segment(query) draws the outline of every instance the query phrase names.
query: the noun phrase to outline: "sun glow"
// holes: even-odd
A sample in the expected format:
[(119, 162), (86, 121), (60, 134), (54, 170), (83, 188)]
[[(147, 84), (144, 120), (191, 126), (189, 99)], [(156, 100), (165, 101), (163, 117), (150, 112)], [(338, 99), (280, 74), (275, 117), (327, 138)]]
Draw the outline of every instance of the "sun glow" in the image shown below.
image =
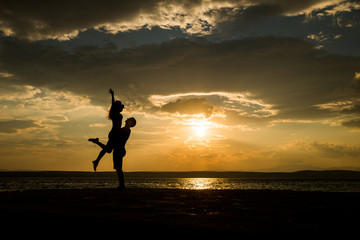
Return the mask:
[(198, 137), (202, 137), (206, 135), (207, 127), (205, 126), (194, 126), (193, 128), (195, 132)]
[(189, 124), (191, 127), (192, 131), (195, 135), (197, 137), (201, 138), (207, 135), (207, 131), (209, 128), (210, 123), (205, 119), (192, 119), (189, 123)]

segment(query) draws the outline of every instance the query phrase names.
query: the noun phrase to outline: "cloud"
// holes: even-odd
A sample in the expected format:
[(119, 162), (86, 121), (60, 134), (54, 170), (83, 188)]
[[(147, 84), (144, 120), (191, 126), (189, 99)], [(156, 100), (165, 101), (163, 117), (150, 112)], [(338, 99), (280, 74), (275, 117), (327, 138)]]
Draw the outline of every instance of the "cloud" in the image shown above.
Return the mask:
[(108, 124), (102, 123), (92, 123), (94, 124), (90, 124), (89, 127), (98, 127), (99, 128), (108, 127)]
[(0, 72), (0, 78), (6, 78), (13, 77), (13, 74), (5, 72)]
[(355, 10), (359, 10), (360, 8), (360, 3), (359, 3), (356, 1), (342, 1), (340, 4), (334, 5), (325, 10), (326, 14), (331, 15), (335, 15), (341, 12), (350, 12), (355, 9)]
[[(102, 48), (93, 46), (77, 48), (72, 53), (56, 47), (16, 41), (2, 41), (1, 46), (0, 58), (4, 59), (0, 71), (12, 73), (14, 77), (4, 81), (4, 86), (10, 89), (6, 84), (11, 82), (12, 90), (6, 93), (8, 99), (20, 97), (26, 100), (18, 103), (25, 104), (33, 104), (44, 109), (48, 103), (49, 107), (58, 108), (55, 99), (65, 102), (60, 106), (74, 107), (75, 105), (92, 104), (104, 107), (109, 105), (109, 96), (106, 92), (109, 87), (115, 88), (115, 95), (125, 103), (125, 112), (153, 113), (158, 109), (169, 112), (189, 113), (190, 111), (208, 114), (212, 111), (225, 111), (230, 121), (262, 123), (281, 119), (314, 120), (330, 118), (337, 114), (346, 114), (343, 108), (356, 109), (357, 97), (348, 93), (355, 90), (354, 85), (358, 79), (353, 74), (359, 72), (360, 58), (330, 55), (323, 51), (315, 49), (312, 43), (292, 38), (263, 37), (213, 43), (199, 39), (195, 40), (177, 39), (157, 45), (146, 45), (135, 48), (116, 51), (109, 45)], [(23, 89), (26, 85), (26, 97), (15, 93), (17, 87)], [(339, 111), (330, 111), (329, 103), (335, 103), (334, 107), (339, 107)], [(197, 109), (190, 109), (186, 106), (197, 103)], [(47, 88), (53, 96), (44, 97), (46, 93)], [(54, 115), (63, 115), (59, 111)], [(348, 104), (342, 106), (340, 102)]]
[(322, 31), (318, 32), (320, 33), (315, 34), (311, 34), (307, 36), (308, 38), (317, 42), (322, 42), (327, 40), (328, 39), (327, 35), (326, 37)]
[[(353, 119), (354, 117), (358, 117), (360, 114), (360, 98), (358, 97), (349, 97), (348, 99), (340, 101), (331, 102), (323, 104), (316, 105), (317, 107), (334, 115), (332, 119), (325, 120), (325, 124), (327, 121), (331, 125), (338, 126), (342, 126), (352, 128), (357, 128), (358, 126), (358, 119)], [(354, 88), (353, 87), (351, 82), (350, 85), (350, 89)], [(348, 119), (350, 118), (351, 120)]]
[(307, 38), (317, 43), (316, 49), (321, 49), (325, 46), (322, 44), (324, 44), (329, 41), (339, 39), (343, 36), (342, 35), (336, 34), (324, 33), (324, 31), (320, 31), (320, 32), (307, 35)]
[(50, 90), (44, 87), (36, 87), (28, 85), (14, 84), (13, 78), (10, 85), (4, 84), (4, 94), (0, 98), (0, 116), (1, 114), (0, 132), (7, 133), (16, 133), (12, 140), (8, 134), (6, 137), (9, 141), (18, 143), (25, 139), (30, 143), (35, 139), (42, 139), (41, 141), (45, 141), (44, 139), (60, 139), (66, 141), (76, 138), (84, 138), (83, 134), (86, 134), (88, 126), (92, 123), (96, 122), (106, 121), (106, 113), (103, 108), (91, 105), (88, 98), (74, 94), (66, 90), (62, 91)]
[(62, 1), (58, 0), (47, 2), (36, 0), (29, 1), (1, 1), (0, 6), (0, 30), (7, 36), (14, 36), (25, 39), (34, 40), (54, 39), (65, 40), (76, 37), (80, 31), (92, 28), (103, 30), (109, 33), (114, 33), (139, 29), (143, 27), (150, 28), (156, 26), (167, 29), (177, 27), (190, 34), (209, 34), (218, 24), (235, 18), (239, 15), (244, 16), (247, 20), (265, 16), (294, 15), (307, 13), (335, 5), (332, 11), (343, 11), (340, 0), (322, 0), (318, 1), (310, 0), (301, 1), (275, 0), (235, 0), (221, 1), (217, 0), (201, 1), (183, 0), (185, 1), (159, 0), (97, 1)]
[(209, 104), (205, 98), (192, 98), (190, 99), (179, 99), (174, 102), (171, 102), (167, 103), (161, 107), (161, 111), (170, 112), (170, 113), (189, 114), (203, 114), (207, 117), (211, 116), (213, 111), (214, 107)]
[(0, 104), (6, 104), (13, 107), (15, 106), (23, 108), (22, 113), (25, 114), (30, 114), (35, 111), (40, 112), (49, 116), (48, 120), (66, 120), (66, 117), (62, 116), (56, 116), (50, 114), (58, 114), (59, 112), (69, 110), (78, 107), (84, 106), (89, 104), (89, 99), (85, 97), (75, 95), (70, 92), (65, 90), (61, 91), (51, 90), (43, 86), (37, 87), (29, 85), (16, 84), (12, 80), (10, 85), (9, 83), (4, 81), (1, 85), (3, 85), (3, 88), (0, 93), (4, 93), (0, 97)]
[[(260, 100), (252, 99), (249, 93), (223, 92), (190, 92), (170, 95), (153, 95), (149, 97), (150, 102), (159, 109), (161, 113), (170, 113), (175, 122), (181, 123), (181, 125), (200, 125), (207, 128), (226, 128), (227, 126), (238, 127), (245, 131), (256, 130), (260, 125), (263, 127), (270, 124), (271, 117), (276, 117), (277, 110), (272, 108), (273, 106), (265, 103)], [(156, 110), (154, 114), (158, 113)]]
[(355, 158), (360, 156), (360, 146), (356, 144), (350, 144), (335, 142), (328, 142), (312, 141), (294, 140), (289, 143), (283, 150), (289, 151), (290, 150), (295, 150), (302, 151), (315, 154), (319, 156), (318, 152), (324, 157), (331, 158), (335, 158), (348, 157)]
[(34, 127), (39, 127), (39, 126), (35, 121), (31, 120), (7, 120), (3, 121), (0, 121), (0, 133), (15, 133), (19, 131), (19, 130), (26, 129)]
[(358, 93), (360, 93), (360, 72), (355, 72), (355, 75), (351, 83), (351, 88)]
[(358, 108), (359, 100), (356, 99), (346, 100), (341, 101), (331, 102), (323, 104), (315, 105), (321, 109), (326, 110), (331, 112), (344, 113), (351, 113), (356, 112)]
[(349, 128), (360, 128), (360, 117), (359, 119), (355, 119), (343, 122), (342, 125)]
[(13, 81), (9, 81), (3, 80), (0, 84), (1, 88), (0, 89), (0, 101), (23, 101), (34, 97), (41, 92), (40, 89), (38, 89), (28, 85), (16, 85), (11, 82)]
[(66, 122), (70, 120), (65, 116), (59, 115), (55, 115), (53, 116), (47, 116), (46, 119), (51, 122)]
[(359, 14), (360, 6), (359, 2), (355, 0), (349, 0), (347, 1), (341, 1), (335, 4), (331, 4), (325, 7), (320, 9), (316, 9), (315, 11), (307, 13), (305, 22), (309, 22), (311, 20), (323, 20), (327, 17), (331, 17), (332, 24), (338, 28), (348, 28), (360, 26), (356, 18), (356, 16)]

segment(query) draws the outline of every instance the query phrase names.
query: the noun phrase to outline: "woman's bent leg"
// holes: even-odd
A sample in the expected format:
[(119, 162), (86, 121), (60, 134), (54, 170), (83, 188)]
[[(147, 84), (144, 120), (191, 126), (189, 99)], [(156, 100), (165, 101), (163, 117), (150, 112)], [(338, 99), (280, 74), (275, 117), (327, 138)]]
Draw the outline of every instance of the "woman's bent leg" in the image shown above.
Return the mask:
[(107, 150), (102, 149), (104, 150), (101, 150), (97, 158), (97, 159), (92, 162), (93, 164), (94, 171), (96, 171), (97, 167), (99, 163), (99, 162), (104, 155), (105, 155), (106, 151)]
[(99, 141), (99, 138), (90, 138), (88, 139), (91, 143), (92, 142), (96, 144), (102, 148), (102, 149), (106, 148), (107, 145), (104, 144)]
[(112, 146), (113, 146), (111, 142), (109, 140), (106, 145), (105, 145), (100, 142), (95, 143), (98, 144), (102, 149), (99, 154), (97, 158), (97, 159), (92, 162), (93, 164), (94, 171), (96, 171), (97, 165), (98, 167), (99, 162), (101, 159), (105, 154), (106, 153), (111, 153), (113, 148)]

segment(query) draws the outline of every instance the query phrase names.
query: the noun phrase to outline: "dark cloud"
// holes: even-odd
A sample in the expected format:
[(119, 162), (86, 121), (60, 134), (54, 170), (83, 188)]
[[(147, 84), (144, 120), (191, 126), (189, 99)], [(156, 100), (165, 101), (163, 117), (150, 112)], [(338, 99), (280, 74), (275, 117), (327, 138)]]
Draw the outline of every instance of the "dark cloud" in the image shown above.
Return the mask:
[(214, 107), (204, 98), (193, 98), (189, 99), (179, 99), (173, 102), (170, 102), (166, 104), (161, 107), (161, 110), (167, 112), (171, 113), (190, 114), (188, 115), (197, 114), (203, 114), (207, 117), (210, 117), (213, 111)]
[(342, 125), (349, 128), (360, 128), (360, 117), (359, 119), (355, 119), (348, 121), (343, 122)]
[(343, 109), (341, 112), (341, 113), (348, 114), (360, 113), (360, 105), (356, 104), (352, 105), (350, 108), (346, 109)]
[(312, 11), (312, 10), (317, 8), (316, 6), (317, 4), (332, 5), (332, 3), (326, 0), (308, 0), (304, 1), (288, 0), (255, 0), (251, 2), (257, 3), (256, 7), (251, 8), (252, 14), (256, 13), (258, 14), (267, 15), (272, 14), (270, 15), (291, 14), (296, 14), (304, 12)]
[(281, 6), (282, 5), (255, 5), (257, 6), (252, 6), (246, 9), (242, 15), (239, 15), (246, 20), (255, 20), (260, 18), (264, 18), (274, 16), (278, 16), (282, 14), (284, 10)]
[(6, 30), (11, 31), (11, 35), (34, 40), (41, 39), (51, 38), (55, 37), (66, 38), (66, 34), (72, 34), (76, 31), (94, 27), (100, 24), (116, 22), (117, 21), (130, 21), (137, 17), (142, 10), (147, 9), (152, 12), (158, 0), (116, 1), (71, 1), (67, 0), (63, 1), (54, 1), (30, 0), (28, 1), (1, 1), (1, 27), (6, 33)]
[(25, 129), (33, 127), (38, 127), (38, 123), (37, 125), (33, 120), (8, 120), (4, 121), (0, 121), (0, 133), (15, 133), (19, 130), (21, 129)]
[(85, 1), (56, 0), (52, 1), (32, 0), (22, 1), (0, 1), (0, 29), (8, 36), (14, 36), (25, 39), (36, 40), (54, 38), (65, 40), (77, 36), (78, 32), (93, 28), (101, 28), (111, 32), (116, 32), (134, 29), (144, 26), (160, 26), (166, 28), (177, 26), (189, 33), (204, 33), (210, 28), (216, 26), (218, 22), (229, 20), (223, 13), (227, 11), (229, 15), (235, 8), (245, 10), (244, 17), (248, 19), (255, 19), (259, 17), (292, 14), (300, 14), (315, 9), (322, 3), (323, 7), (331, 5), (334, 1), (322, 0), (291, 1), (285, 0), (259, 0), (243, 1), (235, 0), (221, 1), (215, 0), (211, 1), (191, 0), (176, 1), (166, 0), (128, 0), (120, 1), (116, 0), (102, 1), (97, 0)]
[[(356, 99), (358, 94), (351, 89), (355, 72), (359, 72), (360, 58), (330, 55), (321, 50), (315, 49), (312, 43), (293, 38), (264, 37), (214, 43), (199, 39), (194, 41), (179, 39), (157, 45), (145, 45), (140, 47), (118, 51), (111, 44), (103, 48), (91, 46), (78, 48), (72, 52), (64, 51), (60, 47), (44, 46), (38, 44), (13, 41), (5, 41), (1, 43), (0, 59), (2, 59), (1, 71), (13, 74), (12, 84), (44, 87), (55, 90), (65, 90), (90, 97), (95, 104), (108, 105), (108, 97), (105, 93), (109, 87), (114, 88), (118, 96), (128, 105), (138, 105), (141, 109), (151, 104), (147, 97), (156, 94), (163, 95), (192, 92), (212, 92), (216, 91), (246, 93), (250, 93), (249, 100), (259, 100), (271, 106), (271, 110), (278, 110), (277, 115), (271, 118), (288, 119), (319, 119), (333, 116), (329, 112), (314, 106), (332, 102)], [(179, 102), (172, 107), (185, 103)]]

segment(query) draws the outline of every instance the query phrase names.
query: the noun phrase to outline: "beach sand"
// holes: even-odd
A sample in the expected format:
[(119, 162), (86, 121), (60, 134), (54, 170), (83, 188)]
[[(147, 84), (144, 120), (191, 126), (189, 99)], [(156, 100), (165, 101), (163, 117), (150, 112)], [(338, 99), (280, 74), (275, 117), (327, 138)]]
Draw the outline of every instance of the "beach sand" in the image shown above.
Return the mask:
[(43, 190), (7, 192), (0, 192), (1, 225), (5, 232), (10, 231), (18, 234), (37, 235), (47, 232), (57, 236), (98, 236), (118, 234), (130, 236), (172, 236), (171, 238), (193, 236), (257, 236), (297, 237), (301, 236), (308, 237), (314, 235), (328, 236), (352, 234), (357, 231), (360, 224), (360, 193), (301, 192), (293, 191), (245, 190), (180, 190), (158, 189), (128, 189), (123, 192), (115, 191), (111, 189), (85, 189), (81, 190)]

